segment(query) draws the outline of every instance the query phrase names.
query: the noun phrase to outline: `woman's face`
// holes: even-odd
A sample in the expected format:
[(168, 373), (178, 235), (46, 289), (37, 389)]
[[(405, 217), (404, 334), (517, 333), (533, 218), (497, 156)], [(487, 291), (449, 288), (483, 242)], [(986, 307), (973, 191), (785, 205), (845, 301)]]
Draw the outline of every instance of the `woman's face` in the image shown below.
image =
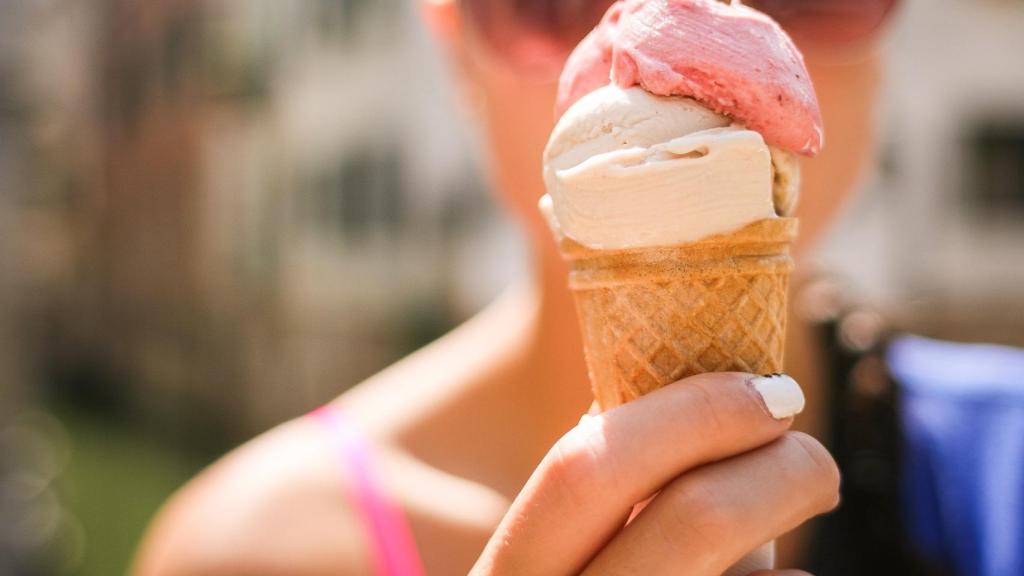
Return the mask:
[[(556, 2), (545, 0), (424, 0), (425, 15), (455, 59), (470, 109), (482, 126), (495, 187), (504, 203), (533, 231), (548, 235), (535, 205), (543, 192), (541, 155), (555, 120), (553, 113), (558, 73), (570, 49), (598, 20), (612, 0), (579, 0)], [(819, 156), (804, 161), (804, 182), (800, 204), (801, 238), (797, 249), (812, 244), (826, 228), (872, 156), (874, 140), (872, 119), (879, 69), (876, 41), (879, 31), (897, 0), (748, 0), (747, 4), (764, 9), (779, 20), (802, 49), (819, 96), (826, 132), (826, 146)]]

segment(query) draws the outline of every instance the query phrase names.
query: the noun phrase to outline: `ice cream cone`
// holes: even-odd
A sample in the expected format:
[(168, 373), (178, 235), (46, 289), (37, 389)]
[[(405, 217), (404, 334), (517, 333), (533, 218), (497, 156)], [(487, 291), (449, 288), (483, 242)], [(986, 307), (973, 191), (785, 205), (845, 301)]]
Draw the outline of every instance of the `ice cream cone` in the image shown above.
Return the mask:
[(782, 371), (784, 351), (788, 279), (794, 263), (788, 253), (799, 223), (793, 217), (758, 220), (740, 230), (681, 245), (617, 250), (590, 249), (564, 236), (558, 237), (561, 253), (571, 266), (570, 283), (579, 316), (590, 377), (596, 399), (603, 410), (615, 407), (682, 378), (703, 372), (738, 371), (760, 374)]

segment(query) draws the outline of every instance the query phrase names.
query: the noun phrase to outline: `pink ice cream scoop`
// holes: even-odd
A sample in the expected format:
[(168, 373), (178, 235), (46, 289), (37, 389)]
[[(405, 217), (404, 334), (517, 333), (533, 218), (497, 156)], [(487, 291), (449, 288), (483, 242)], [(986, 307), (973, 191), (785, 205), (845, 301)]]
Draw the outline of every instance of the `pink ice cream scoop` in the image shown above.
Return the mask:
[(760, 133), (769, 145), (812, 156), (820, 151), (823, 141), (822, 119), (815, 92), (801, 54), (792, 41), (776, 22), (762, 13), (738, 3), (729, 4), (714, 0), (620, 0), (611, 6), (600, 23), (570, 55), (560, 80), (556, 112), (560, 115), (579, 98), (611, 81), (624, 88), (638, 85), (654, 95), (691, 97), (718, 113), (727, 115)]

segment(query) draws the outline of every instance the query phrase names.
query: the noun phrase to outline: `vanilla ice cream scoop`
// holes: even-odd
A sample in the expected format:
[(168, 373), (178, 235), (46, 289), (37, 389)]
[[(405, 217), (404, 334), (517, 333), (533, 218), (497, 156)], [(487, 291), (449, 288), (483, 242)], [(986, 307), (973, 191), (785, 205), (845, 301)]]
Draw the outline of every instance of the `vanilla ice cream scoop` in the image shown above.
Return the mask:
[(545, 153), (545, 179), (550, 199), (551, 218), (564, 235), (591, 248), (612, 249), (677, 244), (696, 241), (711, 235), (733, 231), (756, 220), (774, 217), (772, 153), (759, 133), (743, 128), (689, 98), (655, 96), (638, 87), (623, 89), (611, 84), (582, 97), (565, 113), (554, 130)]
[(714, 113), (690, 98), (654, 96), (641, 88), (623, 89), (613, 85), (607, 85), (586, 96), (565, 113), (551, 135), (544, 156), (546, 166), (560, 169), (569, 168), (600, 153), (636, 147), (647, 147), (666, 142), (680, 136), (708, 129), (728, 127), (732, 122), (724, 116)]

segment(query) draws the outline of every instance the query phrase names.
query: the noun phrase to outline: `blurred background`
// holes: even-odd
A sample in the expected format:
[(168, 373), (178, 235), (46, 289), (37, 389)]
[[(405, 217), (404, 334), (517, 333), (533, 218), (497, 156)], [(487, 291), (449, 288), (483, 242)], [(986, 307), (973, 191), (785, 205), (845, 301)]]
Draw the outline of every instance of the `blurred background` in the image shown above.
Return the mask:
[[(171, 491), (230, 446), (318, 405), (470, 316), (526, 271), (525, 253), (515, 229), (492, 203), (471, 125), (412, 0), (11, 0), (0, 3), (0, 574), (123, 574), (146, 522)], [(1024, 345), (1024, 65), (1024, 3), (1013, 0), (908, 0), (890, 35), (878, 165), (810, 265), (843, 278), (863, 300), (904, 328), (937, 337)]]

